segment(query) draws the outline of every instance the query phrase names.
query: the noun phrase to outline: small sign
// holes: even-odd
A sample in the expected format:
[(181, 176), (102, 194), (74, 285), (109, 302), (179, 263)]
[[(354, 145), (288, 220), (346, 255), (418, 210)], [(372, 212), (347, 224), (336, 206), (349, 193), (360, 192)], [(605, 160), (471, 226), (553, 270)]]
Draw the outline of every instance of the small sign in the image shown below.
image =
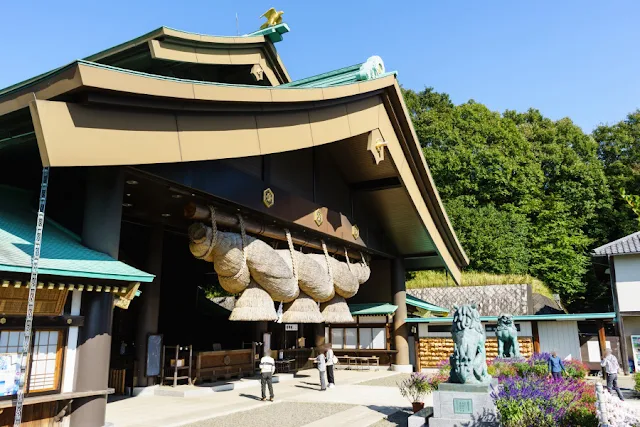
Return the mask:
[(20, 381), (18, 355), (16, 354), (0, 354), (0, 396), (9, 396), (17, 394)]
[(298, 324), (285, 324), (285, 331), (298, 331)]
[(472, 400), (470, 399), (455, 399), (454, 397), (453, 401), (454, 413), (457, 414), (472, 414), (473, 412), (473, 407)]

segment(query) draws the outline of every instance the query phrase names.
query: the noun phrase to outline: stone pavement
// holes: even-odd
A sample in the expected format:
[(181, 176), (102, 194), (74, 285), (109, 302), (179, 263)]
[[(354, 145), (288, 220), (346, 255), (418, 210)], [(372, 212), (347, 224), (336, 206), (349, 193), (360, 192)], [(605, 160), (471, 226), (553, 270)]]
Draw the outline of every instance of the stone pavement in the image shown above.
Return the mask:
[[(291, 425), (315, 427), (324, 426), (338, 427), (343, 426), (367, 426), (375, 423), (392, 413), (409, 406), (396, 387), (361, 385), (357, 384), (380, 378), (388, 377), (397, 373), (388, 371), (355, 371), (337, 370), (336, 375), (337, 387), (323, 392), (319, 391), (318, 374), (316, 370), (300, 371), (293, 379), (274, 385), (276, 399), (274, 403), (260, 401), (259, 381), (254, 388), (248, 388), (203, 394), (191, 394), (192, 397), (179, 397), (150, 395), (123, 399), (111, 402), (107, 406), (107, 421), (115, 427), (177, 427), (191, 424), (202, 425), (214, 425), (216, 420), (206, 421), (213, 418), (271, 406), (266, 413), (276, 413), (287, 408), (283, 403), (311, 403), (315, 405), (351, 405), (336, 413), (330, 410), (317, 412), (327, 414), (311, 423), (303, 416), (298, 425), (293, 419)], [(255, 419), (255, 426), (269, 426), (263, 421)], [(429, 399), (425, 405), (432, 404)]]

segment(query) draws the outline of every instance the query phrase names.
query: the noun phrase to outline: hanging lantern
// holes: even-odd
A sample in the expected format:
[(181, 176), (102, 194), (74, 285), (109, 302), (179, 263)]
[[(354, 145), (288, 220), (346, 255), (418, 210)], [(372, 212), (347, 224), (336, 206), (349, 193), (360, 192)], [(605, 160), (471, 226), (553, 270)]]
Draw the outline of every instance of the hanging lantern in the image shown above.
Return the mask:
[(293, 302), (285, 304), (284, 312), (282, 318), (282, 323), (322, 323), (324, 320), (322, 315), (319, 310), (316, 302), (308, 295), (300, 291), (300, 295)]
[(321, 304), (321, 311), (325, 323), (353, 323), (354, 321), (345, 299), (337, 294), (328, 302)]
[(252, 280), (249, 285), (236, 302), (235, 306), (229, 318), (232, 321), (273, 321), (277, 320), (278, 316), (275, 309), (273, 301), (267, 292)]

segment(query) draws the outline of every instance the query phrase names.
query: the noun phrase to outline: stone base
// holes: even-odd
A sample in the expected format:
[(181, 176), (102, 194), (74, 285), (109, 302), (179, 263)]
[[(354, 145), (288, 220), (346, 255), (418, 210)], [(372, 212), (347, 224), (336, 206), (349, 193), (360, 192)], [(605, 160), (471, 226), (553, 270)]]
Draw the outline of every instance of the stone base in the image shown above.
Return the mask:
[(392, 371), (407, 373), (413, 373), (413, 369), (414, 369), (413, 365), (398, 365), (394, 364), (390, 366)]
[(426, 427), (428, 420), (433, 414), (433, 407), (426, 407), (412, 415), (408, 419), (408, 427)]
[(492, 389), (498, 385), (495, 379), (491, 384), (458, 384), (446, 383), (440, 384), (438, 390), (433, 393), (434, 416), (429, 419), (429, 427), (498, 427), (497, 411), (491, 395)]

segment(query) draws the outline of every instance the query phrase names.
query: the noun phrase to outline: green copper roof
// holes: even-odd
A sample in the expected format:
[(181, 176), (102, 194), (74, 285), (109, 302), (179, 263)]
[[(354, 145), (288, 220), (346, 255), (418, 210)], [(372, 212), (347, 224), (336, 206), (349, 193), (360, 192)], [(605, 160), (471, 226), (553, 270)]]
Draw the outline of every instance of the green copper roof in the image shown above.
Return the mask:
[(386, 303), (367, 303), (365, 304), (349, 304), (349, 308), (352, 315), (364, 316), (371, 315), (387, 315), (395, 313), (398, 307), (394, 305)]
[(433, 312), (442, 313), (448, 313), (449, 311), (448, 309), (440, 307), (417, 298), (408, 294), (406, 296), (406, 304), (409, 305)]
[[(329, 72), (284, 84), (275, 87), (220, 83), (176, 78), (146, 73), (83, 60), (77, 60), (64, 66), (19, 83), (0, 90), (0, 97), (40, 82), (48, 77), (58, 74), (78, 64), (100, 68), (128, 74), (137, 75), (162, 80), (213, 86), (236, 87), (243, 87), (256, 89), (273, 90), (319, 88), (357, 83), (359, 81), (358, 76), (360, 65), (356, 65)], [(391, 75), (397, 75), (395, 71), (382, 74), (375, 79), (382, 78)]]
[[(151, 282), (154, 276), (116, 260), (105, 254), (90, 249), (82, 245), (79, 237), (51, 220), (46, 220), (44, 226), (39, 273), (67, 277), (77, 277), (128, 281)], [(0, 186), (0, 196), (3, 202), (0, 206), (0, 271), (8, 272), (31, 273), (31, 260), (37, 213), (29, 209), (29, 193), (19, 190)]]
[[(358, 77), (360, 69), (363, 64), (358, 64), (324, 73), (277, 86), (277, 88), (285, 89), (288, 88), (320, 88), (350, 84), (351, 84), (361, 81)], [(381, 75), (376, 78), (382, 78), (390, 75), (394, 75), (398, 74), (394, 71), (381, 74)]]
[[(615, 320), (616, 314), (612, 312), (609, 313), (587, 313), (565, 314), (528, 315), (513, 315), (513, 321), (570, 321), (593, 320)], [(452, 317), (430, 317), (426, 318), (407, 318), (405, 322), (418, 323), (452, 323), (453, 319)], [(481, 316), (480, 320), (484, 322), (497, 322), (498, 316)]]

